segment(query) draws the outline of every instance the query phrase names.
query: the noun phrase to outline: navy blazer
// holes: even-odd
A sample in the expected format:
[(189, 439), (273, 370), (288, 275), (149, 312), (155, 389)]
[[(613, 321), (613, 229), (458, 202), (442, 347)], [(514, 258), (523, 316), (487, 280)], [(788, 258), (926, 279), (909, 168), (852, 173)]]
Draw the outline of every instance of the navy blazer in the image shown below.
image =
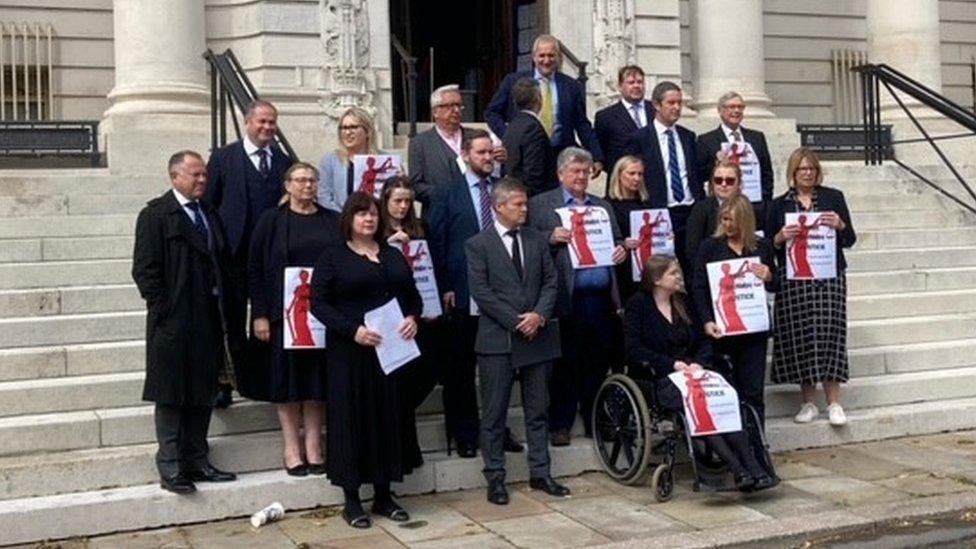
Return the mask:
[[(630, 112), (622, 103), (619, 101), (595, 113), (594, 128), (605, 159), (605, 167), (608, 173), (611, 172), (617, 161), (626, 154), (628, 137), (639, 129)], [(651, 125), (655, 117), (656, 110), (650, 101), (644, 100), (644, 110), (647, 123)]]
[[(762, 201), (767, 203), (773, 199), (774, 175), (769, 151), (766, 139), (762, 132), (740, 127), (743, 140), (751, 145), (757, 157), (760, 168), (760, 174)], [(697, 140), (698, 174), (702, 183), (706, 183), (710, 178), (716, 159), (716, 155), (721, 149), (722, 143), (727, 142), (727, 138), (721, 126), (716, 129), (700, 135)]]
[(457, 309), (468, 310), (470, 296), (467, 275), (467, 263), (465, 251), (465, 241), (481, 232), (466, 178), (463, 177), (451, 183), (435, 187), (431, 196), (428, 237), (438, 288), (441, 293), (454, 292)]
[[(246, 180), (250, 172), (252, 176), (261, 177), (244, 150), (243, 142), (240, 140), (213, 151), (208, 162), (209, 183), (204, 197), (217, 211), (225, 227), (231, 252), (235, 254), (241, 245), (247, 246), (248, 242), (241, 242), (244, 238), (257, 223), (258, 219), (248, 219), (248, 201)], [(272, 144), (271, 164), (267, 184), (272, 185), (283, 193), (283, 174), (294, 162), (276, 144)], [(277, 204), (268, 204), (267, 208), (273, 208)]]
[[(552, 138), (552, 147), (558, 152), (570, 146), (577, 146), (577, 136), (580, 144), (591, 153), (595, 162), (603, 162), (603, 153), (596, 135), (586, 114), (586, 104), (585, 89), (577, 80), (557, 71), (554, 77), (558, 98), (558, 109), (556, 116), (561, 130)], [(534, 78), (534, 70), (511, 73), (505, 77), (486, 109), (485, 118), (492, 131), (498, 136), (504, 136), (509, 122), (514, 118), (519, 109), (515, 105), (511, 91), (518, 78)]]
[[(629, 135), (625, 153), (637, 156), (643, 160), (645, 167), (645, 184), (649, 194), (649, 200), (651, 208), (667, 208), (668, 202), (667, 179), (661, 149), (658, 141), (654, 124), (652, 119), (647, 126)], [(703, 200), (705, 196), (704, 188), (700, 183), (697, 171), (697, 160), (696, 137), (695, 133), (679, 125), (674, 125), (685, 156), (688, 186), (695, 201)]]

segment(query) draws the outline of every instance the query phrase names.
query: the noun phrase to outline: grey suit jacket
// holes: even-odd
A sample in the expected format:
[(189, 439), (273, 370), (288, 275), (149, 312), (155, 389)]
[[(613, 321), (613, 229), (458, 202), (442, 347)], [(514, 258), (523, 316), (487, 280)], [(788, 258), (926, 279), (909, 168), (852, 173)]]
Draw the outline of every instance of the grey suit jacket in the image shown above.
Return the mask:
[[(544, 236), (548, 245), (548, 239), (554, 229), (563, 225), (555, 210), (566, 206), (564, 201), (562, 186), (535, 196), (529, 202), (529, 224)], [(558, 297), (556, 305), (556, 314), (560, 316), (569, 315), (572, 311), (572, 294), (574, 283), (574, 272), (567, 244), (549, 245), (550, 252), (553, 256), (558, 278)], [(604, 208), (609, 216), (614, 242), (618, 245), (623, 245), (623, 238), (611, 205), (606, 201), (591, 194), (587, 194), (594, 205)], [(615, 269), (611, 268), (611, 291), (616, 308), (620, 308), (619, 292), (616, 284)]]
[[(459, 180), (463, 175), (456, 161), (457, 156), (438, 134), (435, 127), (411, 137), (408, 152), (409, 176), (413, 184), (417, 199), (424, 205), (428, 205), (433, 189), (437, 186), (446, 184)], [(471, 131), (466, 128), (462, 127), (462, 138)]]
[[(519, 278), (501, 237), (494, 228), (483, 231), (468, 240), (465, 245), (468, 267), (468, 276), (471, 294), (480, 309), (479, 322), (474, 352), (481, 354), (508, 354), (526, 348), (522, 344), (513, 348), (512, 339), (523, 337), (516, 330), (520, 314), (533, 311), (548, 319), (552, 318), (557, 295), (557, 277), (545, 237), (530, 227), (523, 227), (520, 231), (523, 260), (523, 278)], [(537, 339), (538, 343), (555, 342), (556, 348), (550, 350), (557, 354), (559, 337)], [(551, 324), (543, 329), (550, 330), (558, 329), (556, 324)]]

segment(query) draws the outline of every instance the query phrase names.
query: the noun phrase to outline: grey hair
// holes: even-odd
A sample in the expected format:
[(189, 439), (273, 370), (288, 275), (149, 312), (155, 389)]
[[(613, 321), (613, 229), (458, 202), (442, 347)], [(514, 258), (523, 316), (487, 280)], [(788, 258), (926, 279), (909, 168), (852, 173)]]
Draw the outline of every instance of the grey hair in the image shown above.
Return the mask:
[(584, 149), (576, 147), (568, 147), (559, 153), (557, 160), (557, 171), (562, 171), (569, 163), (578, 162), (592, 164), (593, 162), (593, 158), (591, 154)]
[(277, 117), (278, 112), (277, 108), (270, 102), (265, 100), (257, 99), (251, 103), (245, 111), (244, 116), (245, 120), (250, 119), (254, 114), (258, 108), (269, 108), (274, 111), (274, 112)]
[(459, 84), (449, 84), (437, 88), (430, 94), (430, 107), (433, 108), (440, 106), (443, 101), (443, 95), (447, 92), (453, 91), (459, 93)]
[(191, 150), (182, 150), (173, 154), (169, 159), (167, 165), (168, 174), (169, 174), (171, 178), (175, 175), (177, 171), (185, 162), (187, 157), (192, 157), (203, 161), (203, 157), (198, 152)]
[(676, 91), (681, 92), (681, 88), (675, 83), (671, 81), (662, 81), (653, 88), (651, 99), (652, 103), (659, 104), (663, 101), (664, 96), (671, 91)]
[(717, 108), (720, 109), (724, 107), (726, 103), (733, 99), (738, 99), (744, 102), (744, 98), (738, 92), (734, 91), (727, 91), (718, 98), (717, 104)]
[(556, 45), (557, 53), (557, 58), (561, 61), (562, 54), (559, 40), (555, 36), (548, 34), (540, 34), (534, 39), (531, 51), (533, 55), (534, 55), (540, 45), (544, 43), (551, 43)]
[(498, 206), (507, 202), (513, 194), (521, 193), (527, 196), (528, 192), (526, 186), (517, 179), (512, 177), (504, 177), (493, 185), (491, 192), (492, 206)]

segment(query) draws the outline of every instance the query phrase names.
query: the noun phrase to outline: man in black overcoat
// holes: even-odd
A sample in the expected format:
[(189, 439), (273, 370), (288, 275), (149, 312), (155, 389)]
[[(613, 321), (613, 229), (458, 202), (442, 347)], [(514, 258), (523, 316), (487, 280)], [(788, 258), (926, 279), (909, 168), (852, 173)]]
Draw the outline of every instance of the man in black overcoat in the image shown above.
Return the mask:
[(212, 208), (201, 200), (208, 183), (208, 174), (202, 157), (194, 151), (182, 151), (172, 155), (168, 167), (173, 189), (150, 201), (139, 214), (136, 229), (132, 276), (147, 305), (146, 349), (147, 365), (143, 399), (155, 403), (155, 427), (159, 447), (156, 458), (162, 488), (180, 494), (195, 492), (194, 482), (234, 481), (236, 475), (213, 468), (208, 459), (207, 435), (218, 374), (225, 366), (225, 312), (235, 297), (231, 280), (229, 247), (221, 221)]
[(526, 186), (530, 197), (557, 187), (555, 157), (548, 137), (538, 114), (541, 107), (541, 96), (538, 84), (534, 79), (526, 77), (518, 80), (511, 91), (518, 110), (508, 125), (503, 140), (503, 145), (508, 154), (505, 166), (508, 175), (519, 180)]

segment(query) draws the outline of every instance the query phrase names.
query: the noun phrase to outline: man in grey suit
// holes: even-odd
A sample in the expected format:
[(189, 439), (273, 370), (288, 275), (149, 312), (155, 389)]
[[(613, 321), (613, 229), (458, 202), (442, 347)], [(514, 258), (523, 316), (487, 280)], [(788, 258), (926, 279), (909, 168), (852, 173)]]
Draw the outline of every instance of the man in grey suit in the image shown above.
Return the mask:
[(511, 391), (517, 372), (521, 380), (522, 400), (529, 451), (530, 487), (559, 497), (569, 495), (569, 489), (551, 479), (548, 447), (548, 378), (551, 361), (560, 355), (558, 324), (547, 322), (553, 315), (557, 294), (557, 276), (545, 237), (525, 225), (528, 211), (527, 189), (514, 178), (505, 178), (493, 186), (492, 205), (495, 212), (494, 226), (469, 239), (465, 246), (471, 295), (481, 311), (474, 351), (478, 354), (479, 381), (482, 400), (481, 443), (489, 501), (502, 506), (510, 501), (505, 486), (505, 428)]

